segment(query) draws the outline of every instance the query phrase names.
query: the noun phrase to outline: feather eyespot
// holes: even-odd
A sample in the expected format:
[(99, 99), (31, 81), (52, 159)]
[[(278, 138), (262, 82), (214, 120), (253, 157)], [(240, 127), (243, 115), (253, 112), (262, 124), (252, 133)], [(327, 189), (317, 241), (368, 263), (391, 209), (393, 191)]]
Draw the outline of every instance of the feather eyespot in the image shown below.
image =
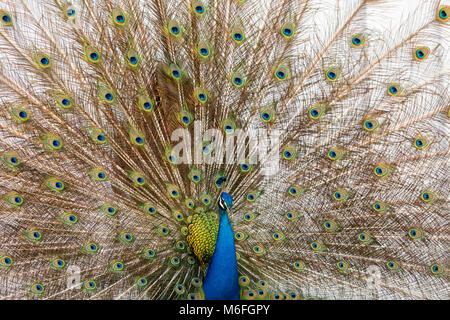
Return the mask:
[(178, 198), (179, 196), (179, 188), (173, 185), (167, 185), (167, 192), (170, 197), (174, 198)]
[(243, 40), (243, 35), (241, 33), (237, 32), (233, 34), (233, 39), (239, 42)]
[(11, 205), (15, 206), (16, 207), (20, 206), (23, 204), (24, 200), (22, 196), (16, 193), (12, 193), (7, 195), (6, 195), (4, 199)]
[(166, 227), (161, 225), (156, 228), (156, 230), (160, 235), (167, 236), (169, 233), (169, 229)]
[(239, 286), (242, 287), (247, 287), (250, 283), (250, 279), (246, 276), (240, 276), (238, 282), (239, 282)]
[(51, 190), (58, 193), (63, 191), (65, 188), (65, 184), (58, 178), (50, 178), (45, 181), (46, 186)]
[(97, 285), (95, 281), (91, 280), (86, 280), (85, 282), (84, 280), (82, 287), (83, 291), (88, 292), (86, 293), (90, 293), (92, 292), (96, 289)]
[(245, 221), (250, 222), (254, 220), (254, 219), (259, 215), (252, 212), (246, 212), (248, 213), (244, 213), (243, 217)]
[(91, 61), (97, 61), (99, 58), (99, 56), (97, 52), (93, 52), (89, 54), (89, 57)]
[(9, 152), (1, 155), (1, 159), (5, 165), (13, 169), (14, 169), (18, 168), (21, 164), (21, 160), (18, 154), (14, 152)]
[(138, 60), (137, 57), (133, 56), (129, 57), (129, 62), (134, 65), (137, 64)]
[(181, 27), (178, 23), (178, 22), (174, 20), (170, 20), (168, 24), (168, 31), (173, 37), (177, 38), (181, 35), (182, 31)]
[(284, 241), (282, 240), (286, 239), (286, 235), (284, 233), (280, 232), (276, 232), (272, 234), (272, 238), (276, 241)]
[(419, 47), (414, 50), (414, 58), (419, 61), (421, 61), (427, 59), (429, 55), (430, 51), (431, 50), (427, 47), (426, 47), (422, 46), (424, 47)]
[(416, 148), (420, 150), (426, 149), (429, 145), (429, 140), (426, 138), (422, 136), (420, 136), (415, 139), (414, 144), (415, 148)]
[(332, 148), (328, 153), (328, 158), (331, 160), (335, 161), (339, 160), (343, 157), (344, 153), (343, 151), (337, 148)]
[(42, 295), (44, 293), (45, 289), (44, 285), (43, 285), (39, 283), (34, 283), (29, 287), (29, 291), (31, 294), (38, 295)]
[(386, 263), (387, 268), (391, 271), (394, 272), (400, 271), (400, 266), (398, 262), (392, 261), (390, 261)]
[(11, 15), (7, 12), (3, 10), (0, 10), (1, 20), (2, 24), (7, 25), (5, 26), (10, 26), (12, 24), (12, 20)]
[(210, 196), (208, 193), (204, 193), (200, 196), (200, 200), (205, 206), (209, 206), (212, 202), (211, 194)]
[(411, 239), (416, 240), (422, 239), (424, 236), (424, 231), (418, 228), (413, 228), (408, 231), (408, 235)]
[(45, 70), (46, 69), (50, 68), (51, 64), (51, 60), (50, 56), (46, 54), (41, 52), (36, 52), (38, 53), (35, 53), (33, 58), (37, 64), (38, 67)]
[(299, 186), (295, 185), (288, 188), (288, 194), (295, 197), (301, 196), (307, 190)]
[(195, 14), (197, 14), (199, 16), (203, 16), (206, 11), (206, 9), (204, 5), (199, 1), (193, 1), (192, 5), (191, 7)]
[(273, 70), (273, 74), (276, 80), (281, 82), (286, 80), (290, 78), (290, 70), (288, 65), (286, 62), (282, 62), (276, 66)]
[[(226, 134), (229, 135), (233, 134), (234, 133), (236, 128), (236, 124), (234, 120), (232, 119), (227, 119), (222, 122), (222, 127)], [(209, 145), (204, 145), (209, 148), (210, 150)], [(203, 149), (204, 153), (206, 153), (205, 150), (204, 151)]]
[(66, 10), (65, 13), (67, 17), (71, 17), (75, 15), (75, 9), (71, 8), (70, 8)]
[(337, 81), (339, 79), (340, 75), (340, 71), (338, 69), (334, 68), (328, 68), (326, 72), (326, 79), (331, 82)]
[(243, 74), (239, 72), (236, 72), (232, 74), (231, 78), (232, 82), (235, 87), (239, 88), (245, 85), (246, 84), (246, 80), (244, 75)]
[(252, 171), (253, 165), (250, 160), (251, 159), (245, 159), (243, 163), (240, 164), (240, 168), (241, 172), (246, 173)]
[(153, 205), (148, 203), (145, 203), (141, 205), (142, 210), (146, 213), (150, 215), (152, 215), (156, 213), (156, 209)]
[(302, 271), (306, 270), (306, 264), (302, 261), (295, 261), (293, 264), (294, 268), (298, 271)]
[(177, 241), (174, 246), (174, 249), (178, 251), (184, 251), (186, 248), (186, 244), (182, 241)]
[(108, 216), (112, 217), (117, 213), (117, 209), (114, 207), (108, 204), (107, 204), (100, 206), (99, 210), (106, 214)]
[(208, 98), (208, 93), (205, 89), (201, 87), (197, 87), (194, 91), (194, 95), (201, 104), (205, 104), (207, 102)]
[(282, 31), (283, 35), (287, 37), (291, 37), (293, 33), (293, 31), (289, 28), (285, 27), (287, 28), (283, 28)]
[(371, 132), (377, 130), (379, 128), (379, 124), (378, 120), (374, 119), (366, 119), (364, 122), (363, 127), (365, 130)]
[(300, 218), (302, 217), (302, 215), (295, 211), (289, 211), (287, 212), (286, 212), (284, 216), (290, 221), (295, 221)]
[(180, 258), (176, 257), (171, 257), (169, 260), (169, 265), (173, 267), (178, 267), (180, 264)]
[(427, 191), (422, 192), (420, 196), (423, 202), (424, 201), (426, 203), (431, 203), (435, 201), (436, 199), (434, 193), (430, 191), (426, 190)]
[(125, 243), (130, 243), (134, 241), (134, 237), (131, 233), (125, 232), (121, 232), (118, 236), (118, 240), (119, 240)]
[(120, 261), (112, 261), (109, 266), (110, 271), (117, 273), (124, 271), (125, 267), (124, 263), (123, 263)]
[(144, 135), (140, 132), (136, 130), (131, 128), (129, 132), (129, 136), (131, 144), (138, 146), (143, 146), (145, 143), (145, 139)]
[(29, 230), (25, 232), (24, 235), (26, 239), (33, 243), (35, 243), (41, 240), (42, 238), (42, 233), (36, 230)]
[(139, 277), (141, 278), (136, 279), (135, 283), (139, 288), (143, 288), (148, 284), (148, 280), (146, 278), (142, 277)]
[(369, 234), (365, 232), (363, 232), (357, 235), (358, 240), (359, 240), (364, 244), (369, 244), (373, 242), (374, 241), (373, 237)]
[(373, 210), (374, 210), (379, 213), (382, 214), (388, 210), (388, 207), (385, 203), (381, 202), (375, 202), (372, 206)]
[(286, 77), (286, 76), (284, 72), (282, 71), (277, 71), (276, 76), (278, 77), (276, 78), (283, 79)]
[(177, 81), (181, 79), (182, 75), (181, 69), (175, 64), (173, 62), (169, 67), (169, 74), (172, 78), (173, 79)]
[(147, 248), (142, 251), (142, 257), (145, 257), (143, 258), (150, 260), (148, 259), (153, 259), (155, 256), (155, 251), (151, 249)]
[(446, 5), (439, 8), (437, 14), (437, 19), (442, 22), (447, 22), (449, 17), (448, 16), (448, 12), (450, 8), (450, 6), (449, 6)]
[(352, 36), (351, 43), (354, 48), (359, 47), (363, 45), (365, 41), (365, 40), (362, 34), (356, 34)]
[(313, 241), (315, 242), (310, 243), (310, 246), (312, 250), (316, 252), (320, 252), (325, 251), (326, 248), (325, 247), (322, 243), (318, 241)]
[(262, 246), (260, 245), (256, 245), (252, 247), (252, 251), (258, 256), (263, 255), (267, 253), (266, 249)]
[(11, 256), (6, 255), (2, 255), (1, 257), (0, 255), (0, 268), (6, 268), (4, 269), (11, 267), (13, 265), (14, 261), (11, 257)]
[(184, 285), (180, 284), (176, 284), (173, 289), (173, 290), (176, 294), (181, 295), (185, 293), (185, 289)]
[(48, 66), (50, 62), (49, 58), (45, 57), (43, 57), (39, 60), (42, 67), (46, 67)]
[(328, 220), (324, 222), (323, 225), (326, 231), (332, 232), (337, 231), (339, 230), (339, 226), (336, 222), (331, 220)]
[(78, 221), (78, 220), (77, 216), (70, 212), (65, 212), (67, 213), (62, 214), (60, 218), (60, 220), (70, 226), (71, 226), (75, 225)]
[(52, 268), (57, 270), (61, 270), (65, 267), (66, 263), (65, 261), (57, 257), (50, 260), (49, 265)]
[(121, 27), (125, 25), (127, 23), (128, 17), (122, 9), (118, 8), (115, 8), (112, 13), (113, 21), (115, 25)]
[(383, 164), (378, 164), (374, 169), (374, 174), (379, 177), (382, 178), (387, 176), (390, 172), (390, 168), (388, 166)]
[(401, 92), (401, 87), (397, 84), (390, 84), (388, 85), (388, 89), (387, 91), (388, 95), (394, 96), (398, 96)]
[(432, 264), (430, 268), (432, 273), (435, 275), (440, 275), (444, 274), (444, 269), (443, 265), (437, 264)]
[(10, 112), (11, 114), (18, 123), (23, 123), (29, 120), (29, 114), (26, 108), (22, 106), (13, 106), (15, 107), (11, 107)]
[(308, 115), (311, 119), (316, 120), (320, 118), (324, 115), (326, 110), (326, 106), (322, 105), (315, 105), (311, 107), (308, 112)]
[(149, 101), (143, 103), (143, 107), (146, 111), (147, 110), (151, 109), (152, 105), (151, 102), (147, 102)]
[(174, 219), (178, 222), (184, 221), (182, 220), (184, 219), (182, 213), (180, 211), (174, 210), (173, 209), (172, 215)]
[(290, 39), (294, 36), (295, 30), (295, 25), (289, 22), (283, 24), (281, 28), (281, 33), (285, 39)]

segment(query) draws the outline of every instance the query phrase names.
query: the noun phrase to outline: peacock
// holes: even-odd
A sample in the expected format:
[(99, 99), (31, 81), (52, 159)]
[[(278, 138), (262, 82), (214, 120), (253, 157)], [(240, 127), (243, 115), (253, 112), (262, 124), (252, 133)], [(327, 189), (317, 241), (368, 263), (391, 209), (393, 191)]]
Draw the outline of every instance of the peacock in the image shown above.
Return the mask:
[(0, 298), (17, 300), (114, 299), (236, 300), (361, 299), (450, 299), (448, 173), (450, 100), (449, 95), (449, 0), (423, 0), (415, 7), (396, 0), (19, 0), (0, 0)]

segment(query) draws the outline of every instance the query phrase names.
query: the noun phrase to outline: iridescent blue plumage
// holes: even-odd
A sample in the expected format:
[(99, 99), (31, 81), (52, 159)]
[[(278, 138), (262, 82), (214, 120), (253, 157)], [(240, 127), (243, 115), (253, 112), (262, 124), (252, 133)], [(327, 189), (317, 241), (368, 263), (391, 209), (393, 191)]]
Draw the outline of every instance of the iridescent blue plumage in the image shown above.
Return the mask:
[(220, 219), (219, 228), (216, 246), (214, 253), (206, 273), (203, 288), (206, 300), (239, 300), (239, 292), (236, 253), (234, 239), (234, 234), (229, 220), (227, 211), (232, 207), (232, 197), (227, 193), (222, 193), (219, 199), (219, 207)]

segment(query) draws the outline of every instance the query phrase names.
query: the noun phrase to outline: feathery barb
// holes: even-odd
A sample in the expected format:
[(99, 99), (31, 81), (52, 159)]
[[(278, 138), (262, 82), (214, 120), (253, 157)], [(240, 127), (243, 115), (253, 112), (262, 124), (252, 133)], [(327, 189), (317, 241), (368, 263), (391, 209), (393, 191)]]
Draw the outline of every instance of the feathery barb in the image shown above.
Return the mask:
[[(394, 0), (223, 0), (105, 0), (0, 0), (0, 299), (203, 299), (202, 282), (216, 247), (220, 218), (217, 200), (222, 191), (233, 196), (233, 211), (227, 212), (234, 234), (241, 299), (449, 299), (448, 127), (450, 114), (449, 83), (449, 2), (445, 0), (422, 0), (414, 11)], [(392, 12), (400, 12), (403, 23), (393, 28)]]

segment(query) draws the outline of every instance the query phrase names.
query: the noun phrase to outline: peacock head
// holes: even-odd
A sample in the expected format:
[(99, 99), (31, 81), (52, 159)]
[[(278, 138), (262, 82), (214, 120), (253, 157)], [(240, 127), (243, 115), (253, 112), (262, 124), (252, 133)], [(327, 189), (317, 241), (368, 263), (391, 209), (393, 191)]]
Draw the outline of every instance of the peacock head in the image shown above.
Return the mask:
[(232, 208), (233, 202), (231, 195), (227, 193), (223, 192), (220, 196), (218, 200), (218, 204), (220, 211), (221, 214), (226, 214), (227, 211)]

